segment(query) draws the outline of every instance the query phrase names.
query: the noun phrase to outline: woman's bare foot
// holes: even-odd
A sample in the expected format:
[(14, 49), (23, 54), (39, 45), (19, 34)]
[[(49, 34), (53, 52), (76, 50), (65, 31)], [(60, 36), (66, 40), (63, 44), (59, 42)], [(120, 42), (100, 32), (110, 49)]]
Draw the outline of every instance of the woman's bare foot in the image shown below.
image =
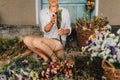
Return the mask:
[(51, 59), (53, 63), (54, 62), (58, 61), (58, 58), (55, 56), (54, 55)]

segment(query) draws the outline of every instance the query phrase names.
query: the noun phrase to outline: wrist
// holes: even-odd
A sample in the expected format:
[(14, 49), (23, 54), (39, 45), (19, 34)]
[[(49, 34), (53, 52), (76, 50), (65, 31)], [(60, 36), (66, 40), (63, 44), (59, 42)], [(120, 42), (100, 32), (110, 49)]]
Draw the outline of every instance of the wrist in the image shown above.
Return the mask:
[(50, 24), (53, 25), (55, 23), (52, 21), (50, 21)]
[(65, 36), (66, 35), (70, 33), (70, 30), (69, 29), (65, 29), (64, 32)]
[(66, 29), (64, 29), (63, 33), (65, 36), (66, 32)]

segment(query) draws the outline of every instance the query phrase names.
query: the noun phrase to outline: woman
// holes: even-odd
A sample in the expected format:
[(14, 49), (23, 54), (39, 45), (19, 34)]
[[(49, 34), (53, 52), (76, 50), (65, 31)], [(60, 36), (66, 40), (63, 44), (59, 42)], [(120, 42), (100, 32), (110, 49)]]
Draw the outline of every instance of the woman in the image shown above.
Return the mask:
[[(24, 43), (28, 46), (27, 47), (35, 53), (39, 55), (41, 57), (42, 57), (45, 62), (47, 62), (50, 58), (52, 61), (56, 61), (58, 57), (63, 59), (64, 57), (64, 53), (63, 55), (64, 51), (63, 53), (64, 49), (63, 46), (65, 45), (66, 37), (67, 35), (71, 33), (70, 18), (68, 11), (66, 9), (59, 7), (58, 2), (58, 0), (48, 0), (49, 4), (49, 8), (48, 8), (41, 10), (40, 14), (40, 18), (41, 28), (44, 33), (44, 37), (42, 38), (38, 37), (26, 36), (23, 38)], [(56, 21), (57, 17), (56, 12), (60, 10), (62, 10), (61, 16), (62, 18), (61, 27), (59, 30), (57, 27)], [(61, 35), (62, 43), (63, 43), (62, 45), (60, 41), (60, 37)], [(57, 56), (53, 53), (56, 52), (57, 52)]]

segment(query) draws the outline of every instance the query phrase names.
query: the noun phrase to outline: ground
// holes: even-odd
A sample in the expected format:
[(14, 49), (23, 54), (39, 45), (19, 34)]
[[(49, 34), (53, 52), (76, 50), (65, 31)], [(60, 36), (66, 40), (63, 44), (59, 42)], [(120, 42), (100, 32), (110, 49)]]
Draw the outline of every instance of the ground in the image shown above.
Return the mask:
[[(3, 71), (6, 70), (7, 69), (6, 66), (11, 66), (11, 67), (13, 70), (16, 69), (18, 70), (21, 66), (23, 69), (23, 65), (25, 64), (19, 64), (25, 60), (29, 61), (28, 62), (27, 65), (31, 64), (35, 66), (31, 66), (33, 67), (31, 68), (40, 67), (42, 63), (41, 58), (31, 51), (24, 45), (22, 41), (18, 41), (20, 40), (17, 38), (16, 38), (12, 40), (2, 39), (1, 38), (1, 43), (5, 46), (1, 46), (1, 62), (0, 62), (3, 67), (3, 62), (5, 67), (0, 68), (3, 69), (4, 69)], [(79, 48), (72, 47), (70, 48), (65, 50), (65, 58), (68, 60), (73, 60), (74, 62), (75, 63), (73, 68), (72, 69), (73, 76), (73, 80), (102, 80), (103, 72), (103, 70), (101, 66), (101, 61), (103, 60), (97, 59), (95, 61), (91, 61), (89, 56), (85, 56), (81, 55), (81, 51), (80, 53)], [(2, 71), (0, 72), (3, 73)], [(5, 63), (6, 61), (6, 65)], [(8, 64), (9, 63), (11, 64)]]

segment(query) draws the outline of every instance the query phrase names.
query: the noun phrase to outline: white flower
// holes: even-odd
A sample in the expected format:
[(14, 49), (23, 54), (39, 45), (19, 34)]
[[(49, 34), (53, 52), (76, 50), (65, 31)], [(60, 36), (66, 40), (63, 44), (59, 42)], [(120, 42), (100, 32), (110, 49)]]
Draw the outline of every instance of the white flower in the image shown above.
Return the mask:
[(103, 59), (107, 59), (107, 58), (106, 54), (104, 57), (103, 55)]
[(114, 42), (116, 42), (117, 43), (119, 39), (119, 37), (117, 35), (116, 38), (115, 37)]
[(96, 45), (100, 45), (102, 41), (100, 40), (95, 39), (95, 41), (94, 41)]
[(116, 46), (117, 45), (116, 42), (115, 42), (112, 40), (110, 45), (112, 46)]
[(108, 55), (109, 54), (111, 50), (109, 49), (107, 49), (105, 53)]
[(91, 54), (91, 57), (96, 57), (98, 53), (93, 52), (95, 53)]
[(102, 59), (106, 59), (105, 51), (103, 51), (99, 53), (98, 56), (104, 58)]
[(104, 28), (105, 30), (109, 29), (107, 30), (111, 30), (111, 27), (108, 23)]
[(113, 59), (116, 59), (117, 57), (117, 55), (113, 55)]
[(119, 50), (116, 56), (117, 56), (117, 59), (120, 60), (120, 50)]
[(120, 48), (120, 41), (117, 46)]
[(111, 46), (109, 45), (113, 46), (116, 46), (116, 41), (115, 40), (111, 38), (107, 38), (106, 41), (106, 45)]
[(120, 34), (120, 28), (117, 32), (117, 34)]
[(109, 31), (106, 31), (106, 34), (104, 35), (105, 39), (107, 38), (110, 33)]
[(110, 58), (108, 61), (112, 63), (114, 62), (114, 60)]
[(104, 40), (103, 44), (101, 46), (101, 50), (104, 50), (104, 48), (106, 44), (106, 40)]
[[(113, 63), (114, 62), (119, 62), (120, 64), (120, 40), (119, 42), (120, 36), (120, 28), (117, 32), (118, 35), (116, 35), (112, 33), (109, 31), (100, 32), (96, 31), (95, 34), (96, 32), (96, 36), (93, 42), (93, 44), (91, 44), (87, 49), (83, 50), (86, 51), (86, 50), (90, 52), (92, 58), (95, 57), (99, 57), (103, 59), (105, 59)], [(113, 52), (114, 50), (116, 54), (112, 55), (111, 52), (112, 51)]]
[(90, 51), (94, 49), (94, 47), (92, 46), (87, 50)]
[(111, 34), (113, 33), (109, 34), (109, 37), (114, 38), (115, 38), (115, 34)]
[(94, 48), (95, 53), (96, 52), (99, 52), (100, 50), (100, 45), (96, 45)]

